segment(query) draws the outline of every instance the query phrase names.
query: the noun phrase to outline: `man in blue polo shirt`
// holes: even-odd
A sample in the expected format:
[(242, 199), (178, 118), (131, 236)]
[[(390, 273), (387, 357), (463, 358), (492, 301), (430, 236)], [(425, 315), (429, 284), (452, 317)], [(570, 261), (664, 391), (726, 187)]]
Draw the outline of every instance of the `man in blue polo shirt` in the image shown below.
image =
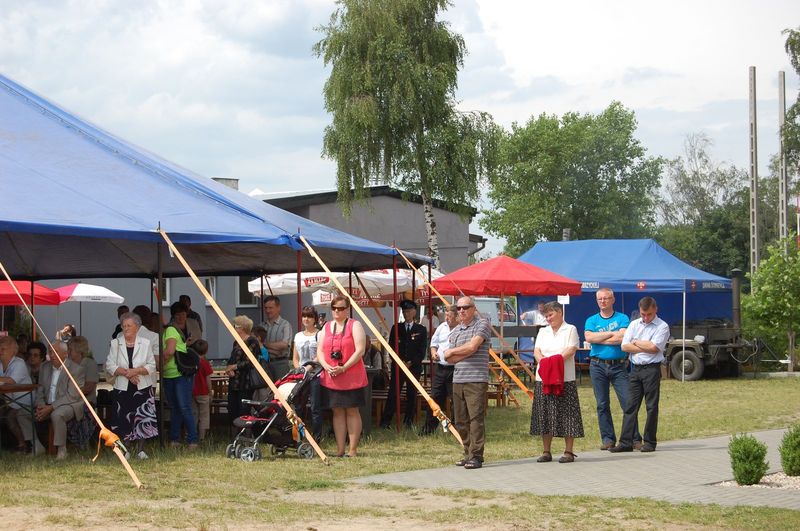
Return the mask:
[[(596, 299), (600, 312), (586, 319), (585, 328), (585, 341), (591, 343), (590, 362), (590, 374), (597, 406), (597, 415), (601, 439), (601, 450), (607, 450), (615, 446), (617, 442), (610, 405), (610, 387), (613, 386), (621, 408), (624, 412), (627, 403), (629, 383), (627, 365), (627, 354), (623, 352), (620, 346), (625, 332), (629, 324), (629, 319), (625, 314), (614, 311), (614, 292), (608, 288), (601, 288), (596, 293)], [(641, 448), (641, 438), (637, 422), (634, 426), (633, 448)]]
[(656, 450), (660, 392), (661, 366), (665, 359), (664, 350), (670, 334), (669, 326), (657, 316), (657, 302), (651, 297), (644, 297), (639, 302), (640, 318), (633, 321), (625, 332), (621, 346), (622, 350), (630, 355), (632, 369), (629, 381), (629, 394), (618, 445), (608, 450), (613, 453), (633, 451), (632, 440), (634, 423), (643, 399), (646, 404), (647, 416), (643, 436), (642, 452), (652, 452)]

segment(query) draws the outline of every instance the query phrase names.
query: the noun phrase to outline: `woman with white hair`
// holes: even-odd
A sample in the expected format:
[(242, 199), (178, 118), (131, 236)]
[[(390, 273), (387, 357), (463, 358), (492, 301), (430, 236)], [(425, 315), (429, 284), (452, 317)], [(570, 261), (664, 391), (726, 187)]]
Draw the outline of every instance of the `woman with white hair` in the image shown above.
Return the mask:
[(120, 318), (122, 333), (112, 340), (109, 354), (106, 360), (105, 371), (113, 378), (112, 403), (112, 420), (109, 427), (126, 443), (136, 443), (135, 454), (138, 459), (147, 459), (148, 455), (144, 452), (144, 441), (158, 435), (155, 401), (154, 385), (156, 370), (156, 365), (149, 339), (137, 335), (141, 322), (140, 317), (133, 313), (125, 313)]
[[(251, 362), (237, 342), (234, 342), (232, 351), (227, 363), (226, 373), (229, 377), (228, 394), (228, 410), (231, 421), (235, 420), (241, 413), (241, 399), (251, 399), (254, 391), (250, 385), (249, 374), (253, 367)], [(253, 322), (250, 318), (244, 315), (237, 315), (234, 319), (234, 327), (236, 331), (249, 348), (255, 357), (260, 355), (260, 344), (257, 338), (252, 334)]]

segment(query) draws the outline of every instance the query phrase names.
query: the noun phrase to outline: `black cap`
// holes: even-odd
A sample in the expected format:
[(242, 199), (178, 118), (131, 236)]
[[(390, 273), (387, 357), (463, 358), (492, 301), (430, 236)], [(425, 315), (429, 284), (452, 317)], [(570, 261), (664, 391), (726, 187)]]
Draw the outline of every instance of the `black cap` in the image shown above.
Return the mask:
[(417, 309), (417, 305), (415, 301), (411, 300), (403, 300), (400, 304), (400, 308), (403, 310), (413, 309)]

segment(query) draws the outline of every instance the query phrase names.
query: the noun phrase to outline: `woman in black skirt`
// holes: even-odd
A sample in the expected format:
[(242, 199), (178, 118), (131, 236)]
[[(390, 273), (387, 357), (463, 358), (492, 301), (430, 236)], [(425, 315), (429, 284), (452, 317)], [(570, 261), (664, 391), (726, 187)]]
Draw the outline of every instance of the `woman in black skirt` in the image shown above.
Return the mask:
[(120, 318), (122, 332), (111, 343), (110, 351), (105, 364), (105, 370), (113, 379), (112, 401), (113, 405), (112, 419), (109, 427), (127, 444), (136, 443), (134, 451), (138, 459), (148, 459), (147, 455), (144, 451), (144, 441), (158, 435), (158, 428), (156, 416), (154, 388), (156, 371), (155, 359), (148, 339), (137, 334), (142, 322), (137, 314), (125, 313)]
[[(359, 408), (365, 404), (365, 388), (367, 384), (366, 370), (362, 360), (366, 347), (366, 334), (360, 322), (349, 318), (349, 300), (342, 296), (337, 296), (331, 301), (332, 321), (328, 322), (319, 333), (317, 344), (317, 360), (324, 369), (320, 376), (323, 407), (332, 409), (332, 421), (337, 447), (337, 457), (355, 457), (362, 430), (362, 421)], [(349, 450), (345, 455), (345, 444), (349, 436)]]
[(579, 344), (578, 334), (575, 326), (564, 322), (563, 308), (560, 303), (553, 301), (546, 304), (543, 310), (548, 326), (542, 328), (537, 335), (534, 353), (537, 365), (530, 433), (535, 436), (541, 435), (543, 440), (543, 452), (536, 462), (552, 462), (551, 445), (553, 437), (565, 437), (565, 454), (559, 459), (560, 463), (573, 462), (576, 456), (573, 452), (574, 438), (584, 436), (582, 421), (575, 377), (574, 357)]

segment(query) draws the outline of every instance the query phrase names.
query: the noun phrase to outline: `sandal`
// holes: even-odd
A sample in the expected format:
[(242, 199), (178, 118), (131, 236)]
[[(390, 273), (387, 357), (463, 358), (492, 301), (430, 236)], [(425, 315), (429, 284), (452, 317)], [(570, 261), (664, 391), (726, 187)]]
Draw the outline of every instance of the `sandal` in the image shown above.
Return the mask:
[(543, 452), (543, 454), (535, 461), (539, 463), (550, 462), (552, 461), (552, 456), (551, 452)]
[(569, 463), (574, 462), (575, 458), (579, 457), (575, 454), (571, 452), (567, 451), (565, 451), (563, 456), (559, 458), (558, 462), (561, 463)]

